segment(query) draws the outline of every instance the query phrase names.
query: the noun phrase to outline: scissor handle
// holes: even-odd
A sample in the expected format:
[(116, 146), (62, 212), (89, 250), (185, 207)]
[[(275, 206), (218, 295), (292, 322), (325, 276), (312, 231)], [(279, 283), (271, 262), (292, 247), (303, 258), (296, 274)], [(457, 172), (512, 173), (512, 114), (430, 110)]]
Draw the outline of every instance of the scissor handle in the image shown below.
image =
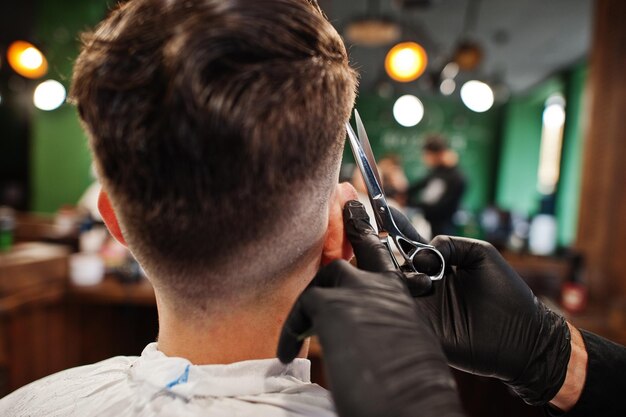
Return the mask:
[(417, 242), (400, 235), (396, 235), (392, 237), (397, 248), (405, 260), (405, 264), (415, 272), (417, 273), (421, 273), (417, 268), (415, 261), (415, 256), (420, 252), (426, 251), (432, 253), (434, 253), (440, 262), (440, 266), (438, 274), (434, 275), (427, 275), (433, 281), (442, 279), (445, 271), (445, 261), (442, 254), (434, 246)]
[[(394, 219), (390, 208), (386, 201), (384, 194), (376, 198), (370, 198), (371, 203), (377, 218), (378, 227), (386, 232), (392, 240), (406, 262), (404, 263), (415, 273), (423, 273), (417, 269), (414, 260), (418, 252), (424, 251), (433, 252), (440, 262), (440, 271), (435, 275), (426, 274), (433, 281), (442, 279), (445, 271), (445, 261), (442, 254), (433, 246), (412, 240), (407, 237), (401, 232)], [(396, 266), (399, 264), (391, 250), (390, 253)]]
[[(395, 236), (394, 239), (396, 243), (396, 246), (402, 255), (406, 262), (405, 265), (409, 266), (414, 272), (421, 272), (417, 268), (415, 257), (419, 252), (426, 252), (433, 253), (440, 262), (439, 271), (436, 275), (427, 274), (431, 281), (437, 281), (443, 278), (446, 266), (446, 262), (443, 258), (443, 256), (434, 246), (416, 242), (401, 236)], [(412, 250), (406, 251), (407, 246), (412, 246)]]

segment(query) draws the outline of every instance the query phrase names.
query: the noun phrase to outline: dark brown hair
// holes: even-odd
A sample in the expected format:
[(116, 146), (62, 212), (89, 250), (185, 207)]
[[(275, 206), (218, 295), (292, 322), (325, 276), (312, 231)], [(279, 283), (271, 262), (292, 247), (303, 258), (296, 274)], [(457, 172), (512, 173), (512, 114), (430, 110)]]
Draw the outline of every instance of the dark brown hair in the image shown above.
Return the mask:
[(435, 153), (441, 153), (449, 149), (448, 143), (446, 138), (439, 134), (429, 134), (424, 140), (421, 148), (425, 151)]
[(322, 212), (336, 177), (344, 136), (344, 125), (353, 104), (356, 79), (340, 37), (314, 4), (306, 0), (131, 0), (112, 12), (93, 32), (85, 35), (83, 48), (75, 66), (71, 94), (90, 137), (90, 142), (104, 186), (110, 194), (129, 246), (158, 286), (164, 287), (177, 299), (198, 300), (232, 296), (249, 288), (260, 291), (294, 265), (318, 237), (323, 221), (310, 214)]

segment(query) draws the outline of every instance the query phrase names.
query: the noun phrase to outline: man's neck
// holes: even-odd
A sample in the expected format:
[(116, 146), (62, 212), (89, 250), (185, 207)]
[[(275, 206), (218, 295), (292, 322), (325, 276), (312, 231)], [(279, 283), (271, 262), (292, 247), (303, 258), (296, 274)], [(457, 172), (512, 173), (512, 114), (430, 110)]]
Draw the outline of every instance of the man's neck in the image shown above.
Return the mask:
[[(317, 267), (313, 265), (298, 273), (296, 277), (288, 280), (289, 284), (272, 295), (270, 300), (260, 303), (252, 303), (243, 307), (235, 307), (223, 313), (217, 313), (203, 320), (194, 320), (187, 317), (182, 317), (169, 308), (157, 292), (157, 301), (159, 313), (159, 328), (158, 349), (168, 356), (185, 358), (196, 364), (226, 364), (246, 360), (275, 358), (278, 341), (283, 324), (293, 304), (300, 293), (304, 290), (315, 274)], [(303, 356), (307, 356), (305, 350)]]

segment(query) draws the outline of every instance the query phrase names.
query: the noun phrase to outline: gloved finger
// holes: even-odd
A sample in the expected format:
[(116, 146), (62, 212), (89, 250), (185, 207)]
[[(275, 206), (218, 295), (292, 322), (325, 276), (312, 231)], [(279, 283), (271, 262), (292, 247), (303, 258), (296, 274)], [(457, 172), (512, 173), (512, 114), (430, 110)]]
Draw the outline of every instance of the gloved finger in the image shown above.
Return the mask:
[(340, 286), (349, 287), (357, 283), (352, 281), (354, 268), (344, 260), (336, 260), (319, 270), (311, 284), (300, 296), (287, 317), (282, 329), (277, 350), (277, 357), (284, 363), (289, 363), (298, 355), (306, 338), (312, 335), (312, 328), (319, 308), (323, 308), (320, 304), (322, 299), (321, 292), (325, 288), (332, 288)]
[(497, 258), (502, 256), (492, 245), (487, 242), (474, 239), (460, 237), (446, 236), (436, 236), (430, 244), (440, 251), (447, 265), (461, 267), (469, 267), (481, 262), (487, 257)]
[(371, 225), (369, 221), (369, 217), (363, 205), (359, 202), (355, 200), (350, 200), (345, 204), (343, 214), (345, 231), (348, 239), (353, 247), (359, 268), (371, 272), (377, 272), (394, 271), (395, 269), (390, 253), (381, 241)]
[(344, 260), (335, 260), (318, 271), (313, 281), (312, 288), (330, 288), (341, 287), (352, 288), (359, 287), (362, 285), (356, 276), (357, 269)]
[(395, 223), (399, 230), (408, 238), (417, 242), (426, 244), (427, 242), (415, 229), (410, 221), (403, 212), (393, 207), (390, 207), (391, 212)]
[[(436, 254), (429, 250), (422, 250), (417, 253), (413, 259), (413, 264), (416, 270), (423, 274), (430, 276), (437, 275), (441, 268), (441, 260)], [(396, 225), (403, 234), (408, 238), (417, 242), (427, 244), (425, 240), (415, 229), (408, 218), (399, 210), (393, 207), (390, 207)], [(425, 282), (424, 277), (420, 276), (410, 276), (405, 273), (408, 280), (417, 282), (418, 288)], [(412, 292), (419, 291), (415, 287)], [(427, 289), (431, 289), (429, 285)]]
[(413, 297), (417, 297), (427, 295), (431, 292), (432, 286), (432, 281), (429, 276), (423, 273), (410, 271), (406, 268), (400, 267), (403, 271), (404, 276), (406, 285), (408, 287), (409, 291)]
[(442, 262), (440, 257), (431, 249), (426, 248), (421, 250), (414, 256), (413, 260), (413, 264), (416, 270), (429, 276), (434, 276), (438, 274), (441, 270), (442, 266)]
[(281, 331), (277, 351), (277, 357), (281, 362), (286, 364), (292, 362), (297, 356), (301, 349), (307, 334), (309, 333), (312, 327), (312, 323), (311, 319), (307, 313), (303, 308), (301, 300), (307, 293), (311, 289), (307, 289), (295, 303), (286, 320)]

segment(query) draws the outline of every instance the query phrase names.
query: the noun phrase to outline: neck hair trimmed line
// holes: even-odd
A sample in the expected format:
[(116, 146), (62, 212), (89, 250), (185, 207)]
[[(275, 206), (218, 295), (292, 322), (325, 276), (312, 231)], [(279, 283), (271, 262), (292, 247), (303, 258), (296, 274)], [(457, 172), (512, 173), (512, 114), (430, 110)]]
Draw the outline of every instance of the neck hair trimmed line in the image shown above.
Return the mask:
[[(172, 357), (183, 357), (198, 365), (209, 364), (227, 364), (246, 360), (263, 359), (274, 359), (281, 330), (285, 320), (296, 299), (312, 280), (319, 267), (321, 257), (318, 250), (309, 251), (312, 256), (288, 277), (280, 282), (283, 284), (265, 297), (260, 297), (255, 301), (229, 304), (224, 308), (202, 313), (195, 309), (190, 313), (179, 305), (172, 305), (159, 290), (155, 288), (159, 315), (158, 349), (166, 355)], [(308, 348), (303, 351), (305, 357)]]

